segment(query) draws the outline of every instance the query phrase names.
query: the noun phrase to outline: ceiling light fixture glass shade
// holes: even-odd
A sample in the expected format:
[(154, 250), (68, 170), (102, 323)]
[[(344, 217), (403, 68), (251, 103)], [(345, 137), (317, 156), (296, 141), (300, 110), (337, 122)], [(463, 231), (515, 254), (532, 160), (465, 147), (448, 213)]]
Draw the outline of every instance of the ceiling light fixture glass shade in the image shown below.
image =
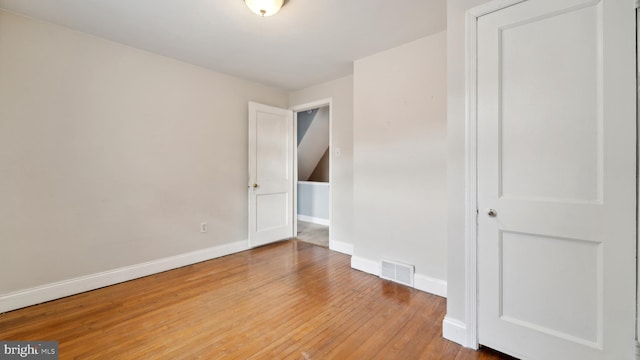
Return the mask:
[(246, 5), (255, 13), (261, 16), (269, 16), (273, 15), (278, 12), (283, 5), (284, 0), (245, 0)]

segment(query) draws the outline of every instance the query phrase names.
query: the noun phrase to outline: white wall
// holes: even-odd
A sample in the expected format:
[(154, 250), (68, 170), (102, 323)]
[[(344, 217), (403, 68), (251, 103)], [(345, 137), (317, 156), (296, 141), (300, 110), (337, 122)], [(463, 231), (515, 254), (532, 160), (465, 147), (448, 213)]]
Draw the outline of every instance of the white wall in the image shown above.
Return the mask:
[(297, 185), (297, 208), (298, 220), (316, 223), (325, 225), (329, 224), (330, 191), (330, 183), (320, 182), (299, 181)]
[[(0, 191), (0, 235), (2, 258), (0, 262), (0, 295), (32, 287), (239, 241), (247, 240), (247, 165), (247, 107), (249, 100), (282, 107), (288, 106), (288, 95), (284, 92), (42, 22), (0, 12)], [(203, 235), (199, 231), (200, 222), (209, 222), (209, 231)]]
[(446, 291), (447, 260), (446, 141), (446, 33), (442, 32), (356, 61), (354, 67), (354, 254), (352, 265), (357, 268), (376, 273), (380, 259), (384, 258), (415, 265), (417, 286), (426, 282), (422, 289), (444, 295)]
[(335, 153), (331, 154), (332, 181), (331, 188), (333, 199), (331, 206), (332, 217), (330, 247), (335, 243), (343, 244), (342, 250), (350, 253), (353, 242), (353, 76), (342, 78), (290, 93), (289, 106), (295, 106), (320, 100), (331, 98), (332, 102), (331, 114), (332, 118), (332, 146), (334, 150), (339, 148), (341, 153), (338, 158)]

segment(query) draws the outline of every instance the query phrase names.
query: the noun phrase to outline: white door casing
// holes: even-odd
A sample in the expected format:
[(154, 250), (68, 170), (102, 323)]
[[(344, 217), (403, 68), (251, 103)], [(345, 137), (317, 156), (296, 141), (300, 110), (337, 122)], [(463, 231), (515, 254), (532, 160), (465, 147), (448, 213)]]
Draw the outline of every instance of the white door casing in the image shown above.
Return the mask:
[(259, 246), (280, 240), (293, 237), (293, 151), (294, 147), (293, 114), (290, 110), (249, 102), (249, 181), (248, 185), (249, 209), (249, 229), (248, 234), (250, 247)]
[[(640, 0), (636, 0), (636, 73), (637, 79), (640, 79), (640, 46), (638, 46), (638, 40), (640, 40)], [(636, 286), (636, 358), (640, 358), (640, 286)], [(640, 109), (640, 81), (637, 81), (636, 94), (636, 103), (637, 101), (636, 109)], [(640, 182), (637, 182), (638, 189), (637, 190), (637, 203), (640, 204)], [(640, 212), (638, 215), (636, 233), (640, 234)], [(640, 266), (636, 266), (637, 270), (636, 276), (636, 280), (640, 279)], [(640, 113), (636, 112), (636, 124), (640, 124)], [(637, 141), (637, 150), (640, 154), (640, 142)], [(640, 131), (637, 130), (637, 139), (640, 139)], [(640, 249), (637, 249), (637, 260), (640, 253)]]
[[(331, 98), (324, 99), (293, 106), (289, 109), (293, 111), (294, 121), (294, 134), (296, 134), (296, 146), (297, 144), (297, 113), (300, 112), (327, 106), (329, 107), (329, 154), (330, 158), (329, 163), (329, 183), (333, 185), (333, 168), (334, 160), (332, 151), (333, 149), (333, 132), (332, 111), (333, 107)], [(294, 161), (293, 159), (294, 169), (293, 171), (294, 175), (294, 219), (293, 217), (294, 232), (297, 236), (297, 203), (298, 163), (298, 156), (297, 145), (293, 150)], [(332, 210), (333, 204), (333, 186), (330, 186), (329, 189), (329, 240), (331, 250), (333, 236), (332, 238), (333, 224)]]
[[(521, 358), (544, 359), (620, 359), (633, 357), (635, 326), (635, 176), (636, 170), (635, 77), (635, 11), (631, 0), (529, 0), (480, 17), (477, 22), (477, 182), (478, 340), (482, 344)], [(496, 217), (489, 216), (489, 208), (496, 210)]]

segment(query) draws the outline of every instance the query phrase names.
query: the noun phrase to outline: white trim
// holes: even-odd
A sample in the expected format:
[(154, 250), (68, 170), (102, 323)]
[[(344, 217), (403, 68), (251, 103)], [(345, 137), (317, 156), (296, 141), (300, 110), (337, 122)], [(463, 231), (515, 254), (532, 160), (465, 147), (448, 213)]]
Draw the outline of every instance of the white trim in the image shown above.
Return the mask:
[[(288, 107), (293, 111), (294, 121), (294, 144), (293, 159), (294, 165), (293, 178), (294, 184), (298, 184), (298, 170), (297, 141), (297, 113), (302, 111), (314, 109), (326, 106), (329, 106), (329, 184), (333, 184), (333, 165), (334, 161), (333, 152), (333, 112), (332, 97)], [(329, 224), (325, 224), (329, 227), (329, 239), (331, 239), (333, 230), (331, 224), (333, 224), (333, 213), (332, 209), (333, 203), (333, 187), (329, 186)], [(294, 186), (293, 205), (293, 224), (294, 230), (293, 235), (297, 234), (297, 222), (298, 218), (297, 209), (297, 186)]]
[(466, 115), (465, 128), (465, 258), (465, 340), (458, 343), (473, 349), (478, 349), (478, 341), (477, 324), (478, 320), (477, 307), (478, 278), (477, 269), (477, 139), (477, 116), (476, 112), (477, 90), (477, 22), (479, 17), (528, 0), (495, 0), (488, 3), (469, 9), (465, 15), (465, 110)]
[(326, 182), (310, 181), (299, 181), (296, 183), (300, 184), (304, 184), (316, 186), (326, 187), (330, 187), (330, 182)]
[(353, 255), (353, 251), (354, 247), (353, 244), (339, 241), (335, 240), (329, 240), (329, 249), (338, 252), (348, 255)]
[(249, 249), (248, 240), (244, 240), (212, 247), (187, 253), (115, 269), (43, 285), (10, 293), (0, 295), (0, 313), (88, 291), (150, 275), (177, 268), (239, 252)]
[(310, 110), (326, 106), (330, 106), (332, 101), (332, 98), (326, 98), (319, 100), (310, 102), (298, 105), (292, 106), (289, 109), (295, 112), (299, 112), (303, 111)]
[(465, 323), (455, 319), (450, 318), (445, 316), (443, 322), (442, 333), (444, 338), (449, 340), (460, 344), (466, 342), (467, 330)]
[(352, 256), (351, 261), (351, 267), (354, 269), (377, 276), (380, 276), (380, 272), (379, 263), (371, 260), (356, 256)]
[(293, 234), (295, 238), (298, 233), (298, 228), (297, 224), (298, 218), (298, 207), (297, 209), (298, 195), (297, 185), (298, 183), (298, 150), (297, 143), (298, 123), (297, 112), (290, 109), (293, 114), (293, 139), (292, 137), (293, 144), (293, 172), (292, 176), (293, 180), (293, 197), (292, 218)]
[[(439, 296), (446, 297), (447, 293), (447, 282), (444, 280), (434, 278), (421, 274), (416, 273), (414, 276), (414, 284), (413, 288), (422, 291)], [(380, 263), (375, 261), (360, 257), (352, 256), (351, 263), (351, 268), (358, 270), (377, 276), (380, 276)]]
[(444, 280), (434, 278), (421, 274), (416, 273), (414, 276), (414, 288), (425, 292), (440, 296), (446, 298), (447, 296), (447, 282)]
[[(638, 175), (640, 170), (636, 164), (636, 218), (636, 285), (636, 359), (640, 360), (640, 330), (640, 262), (640, 241), (639, 237), (640, 231), (640, 181), (638, 181)], [(636, 126), (640, 126), (640, 115), (639, 111), (640, 107), (640, 56), (639, 58), (640, 50), (640, 0), (635, 0), (636, 14), (636, 96)], [(640, 140), (637, 136), (636, 140), (637, 154), (640, 154)]]
[(310, 216), (299, 214), (297, 214), (297, 220), (316, 224), (320, 225), (329, 226), (330, 224), (329, 219), (325, 219), (317, 217)]
[(477, 245), (476, 239), (477, 233), (477, 169), (476, 146), (477, 136), (475, 108), (476, 104), (476, 69), (477, 15), (471, 10), (465, 14), (465, 28), (466, 32), (465, 41), (465, 89), (466, 93), (465, 100), (466, 115), (465, 140), (465, 223), (465, 324), (464, 330), (466, 334), (465, 339), (460, 344), (474, 349), (478, 349), (477, 322)]

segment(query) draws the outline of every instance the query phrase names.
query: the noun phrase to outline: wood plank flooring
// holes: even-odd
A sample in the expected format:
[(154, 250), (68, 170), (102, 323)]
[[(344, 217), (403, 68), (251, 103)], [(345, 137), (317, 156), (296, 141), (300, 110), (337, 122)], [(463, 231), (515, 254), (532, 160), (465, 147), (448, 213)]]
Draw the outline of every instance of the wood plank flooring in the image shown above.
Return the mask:
[(392, 283), (350, 268), (350, 257), (321, 247), (294, 240), (279, 243), (30, 307), (0, 314), (0, 340), (59, 340), (60, 359), (459, 359), (511, 359), (504, 355), (487, 350), (476, 352), (441, 338), (441, 324), (445, 313), (446, 299)]

